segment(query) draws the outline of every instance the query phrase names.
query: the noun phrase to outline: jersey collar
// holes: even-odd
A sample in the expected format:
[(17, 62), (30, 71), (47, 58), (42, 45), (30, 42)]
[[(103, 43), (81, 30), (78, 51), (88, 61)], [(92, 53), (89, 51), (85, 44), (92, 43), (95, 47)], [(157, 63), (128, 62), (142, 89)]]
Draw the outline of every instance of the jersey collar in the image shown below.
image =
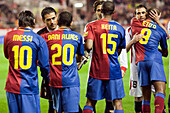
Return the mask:
[(72, 29), (65, 27), (61, 27), (57, 30), (66, 31), (64, 30), (68, 31)]

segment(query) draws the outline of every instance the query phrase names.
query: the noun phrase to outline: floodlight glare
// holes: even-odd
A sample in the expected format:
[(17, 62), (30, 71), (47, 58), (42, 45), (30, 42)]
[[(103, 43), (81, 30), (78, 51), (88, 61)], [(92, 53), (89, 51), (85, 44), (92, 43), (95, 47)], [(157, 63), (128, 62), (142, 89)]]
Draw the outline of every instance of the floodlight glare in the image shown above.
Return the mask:
[(83, 3), (76, 3), (75, 2), (74, 7), (79, 8), (83, 7)]

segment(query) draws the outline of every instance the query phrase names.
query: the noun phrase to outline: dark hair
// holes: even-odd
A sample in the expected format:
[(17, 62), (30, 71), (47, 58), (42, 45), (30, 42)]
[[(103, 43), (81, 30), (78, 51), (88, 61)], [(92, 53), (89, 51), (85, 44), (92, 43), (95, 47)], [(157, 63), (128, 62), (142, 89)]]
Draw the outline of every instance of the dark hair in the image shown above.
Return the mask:
[(61, 12), (58, 16), (58, 25), (61, 26), (65, 26), (70, 27), (72, 20), (72, 14), (71, 13), (67, 11), (65, 11)]
[[(149, 10), (148, 8), (148, 12), (147, 10), (148, 14), (149, 14), (152, 10), (155, 14), (157, 12), (159, 16), (160, 14), (160, 10), (157, 8), (150, 8)], [(155, 11), (156, 9), (156, 12)]]
[(113, 14), (113, 12), (115, 8), (115, 4), (114, 3), (110, 1), (107, 1), (103, 3), (102, 8), (102, 13), (105, 15), (109, 15)]
[(33, 13), (31, 11), (27, 10), (20, 12), (19, 16), (18, 17), (19, 23), (19, 27), (27, 27), (28, 26), (34, 28), (35, 24), (34, 18), (35, 20)]
[(46, 7), (42, 10), (41, 15), (43, 19), (45, 19), (45, 15), (48, 14), (52, 13), (53, 12), (54, 12), (56, 16), (57, 12), (53, 9), (55, 8), (50, 7)]
[(136, 9), (143, 8), (145, 8), (147, 12), (147, 7), (144, 5), (141, 4), (135, 7), (135, 15), (136, 13)]
[(102, 5), (104, 2), (105, 1), (100, 1), (98, 0), (94, 2), (93, 7), (94, 12), (96, 12), (97, 7), (98, 5)]
[[(150, 13), (153, 13), (150, 11), (153, 11), (155, 13), (157, 12), (158, 15), (160, 15), (160, 10), (157, 8), (151, 8), (147, 10), (148, 14), (147, 13), (147, 18), (151, 18), (149, 16)], [(156, 12), (154, 11), (156, 10)]]

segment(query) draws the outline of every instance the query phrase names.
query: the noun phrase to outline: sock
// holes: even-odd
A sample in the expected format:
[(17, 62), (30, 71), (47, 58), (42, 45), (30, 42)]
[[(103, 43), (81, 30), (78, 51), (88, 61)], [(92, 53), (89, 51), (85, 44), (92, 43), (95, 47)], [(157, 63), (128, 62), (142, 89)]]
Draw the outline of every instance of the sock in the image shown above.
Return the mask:
[(105, 113), (112, 113), (114, 109), (112, 103), (113, 102), (106, 102), (106, 104)]
[(84, 106), (83, 111), (82, 113), (93, 113), (93, 107), (89, 106), (85, 105), (87, 106)]
[(169, 113), (170, 113), (170, 96), (169, 94), (168, 105), (168, 109)]
[(79, 112), (77, 113), (82, 113), (82, 110), (79, 104)]
[(142, 112), (146, 112), (150, 113), (150, 101), (147, 101), (143, 100), (142, 103)]
[(122, 110), (114, 110), (114, 113), (124, 113), (124, 111)]
[(155, 104), (154, 102), (155, 108), (155, 113), (162, 113), (164, 108), (164, 103), (165, 95), (162, 93), (157, 93), (155, 96)]
[(142, 112), (142, 101), (139, 102), (135, 101), (135, 112)]
[(49, 101), (49, 108), (48, 113), (54, 113), (53, 105), (53, 101)]

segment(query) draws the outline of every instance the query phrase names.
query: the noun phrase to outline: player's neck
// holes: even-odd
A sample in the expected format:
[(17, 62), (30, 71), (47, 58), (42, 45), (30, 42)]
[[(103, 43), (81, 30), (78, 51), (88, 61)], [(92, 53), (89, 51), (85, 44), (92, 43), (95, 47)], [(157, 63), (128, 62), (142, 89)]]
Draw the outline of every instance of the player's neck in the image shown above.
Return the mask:
[(65, 26), (61, 26), (58, 28), (69, 28), (71, 27)]
[(108, 15), (104, 15), (104, 19), (108, 19), (111, 20), (112, 18), (112, 16)]

